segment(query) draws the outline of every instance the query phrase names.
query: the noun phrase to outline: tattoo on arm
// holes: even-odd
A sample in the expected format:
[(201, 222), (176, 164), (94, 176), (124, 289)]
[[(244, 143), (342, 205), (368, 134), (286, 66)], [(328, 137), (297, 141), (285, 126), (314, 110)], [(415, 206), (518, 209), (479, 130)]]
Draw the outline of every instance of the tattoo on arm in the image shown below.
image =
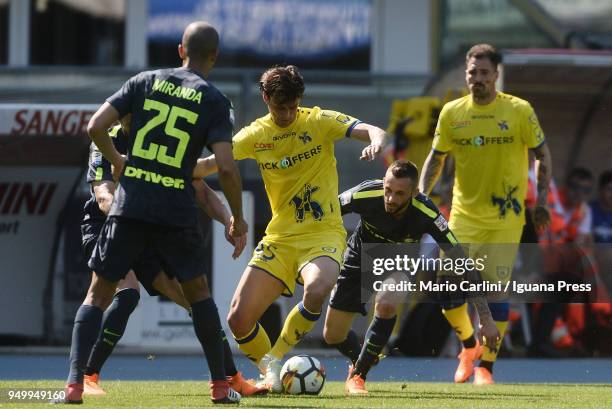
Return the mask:
[(536, 169), (537, 177), (537, 205), (541, 206), (545, 206), (547, 202), (547, 198), (551, 176), (551, 171), (552, 169), (550, 153), (546, 145), (545, 145), (535, 150), (535, 154), (538, 161)]
[(419, 188), (420, 192), (429, 195), (440, 175), (442, 171), (445, 160), (446, 154), (432, 151), (427, 158), (423, 166), (423, 172), (420, 179)]

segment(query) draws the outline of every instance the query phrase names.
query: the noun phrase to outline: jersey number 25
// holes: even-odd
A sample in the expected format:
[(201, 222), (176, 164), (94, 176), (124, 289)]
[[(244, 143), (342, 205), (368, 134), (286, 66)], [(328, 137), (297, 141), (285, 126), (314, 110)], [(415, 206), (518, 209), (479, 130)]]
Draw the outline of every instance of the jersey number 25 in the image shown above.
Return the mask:
[[(161, 163), (181, 169), (181, 163), (185, 153), (190, 137), (188, 133), (175, 127), (177, 118), (184, 118), (189, 124), (195, 124), (198, 118), (198, 114), (188, 110), (175, 106), (170, 107), (169, 105), (152, 99), (145, 99), (143, 109), (146, 111), (153, 110), (158, 111), (158, 114), (149, 120), (142, 128), (138, 130), (133, 147), (132, 154), (139, 157), (150, 160), (156, 160)], [(147, 134), (154, 128), (163, 124), (165, 123), (164, 131), (166, 135), (177, 138), (179, 142), (174, 155), (169, 155), (167, 146), (157, 144), (152, 142), (145, 148), (144, 144)]]

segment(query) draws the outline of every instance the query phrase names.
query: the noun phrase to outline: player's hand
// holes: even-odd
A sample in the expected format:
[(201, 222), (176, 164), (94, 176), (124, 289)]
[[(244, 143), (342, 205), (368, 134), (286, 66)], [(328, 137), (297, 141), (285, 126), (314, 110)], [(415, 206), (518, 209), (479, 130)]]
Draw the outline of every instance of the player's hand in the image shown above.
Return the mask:
[(230, 222), (229, 235), (233, 238), (237, 238), (241, 236), (246, 234), (248, 231), (248, 226), (246, 222), (245, 222), (243, 218), (238, 219), (237, 221), (233, 216), (230, 218)]
[(497, 348), (497, 344), (500, 338), (500, 334), (498, 329), (493, 320), (491, 319), (481, 323), (479, 333), (479, 337), (484, 340), (484, 345), (488, 346), (494, 352)]
[(360, 158), (360, 160), (364, 160), (371, 161), (375, 159), (381, 154), (383, 150), (383, 146), (378, 144), (370, 144), (363, 149)]
[(548, 227), (551, 221), (550, 213), (548, 207), (541, 205), (537, 205), (533, 212), (533, 222), (536, 230), (544, 229)]
[(246, 245), (247, 237), (246, 233), (238, 237), (232, 237), (230, 234), (231, 223), (227, 223), (225, 226), (225, 237), (228, 242), (234, 246), (234, 250), (232, 256), (233, 259), (237, 259), (243, 251)]
[(116, 165), (111, 164), (111, 169), (114, 181), (118, 182), (120, 177), (123, 172), (127, 159), (126, 155), (121, 155), (120, 158), (120, 162)]

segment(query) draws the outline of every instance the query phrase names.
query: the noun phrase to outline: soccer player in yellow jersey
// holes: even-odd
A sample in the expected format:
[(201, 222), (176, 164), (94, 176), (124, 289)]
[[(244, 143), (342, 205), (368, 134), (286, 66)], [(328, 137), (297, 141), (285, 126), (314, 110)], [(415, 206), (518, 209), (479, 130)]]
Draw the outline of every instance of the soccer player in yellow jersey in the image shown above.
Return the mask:
[[(509, 279), (524, 223), (524, 206), (528, 177), (528, 149), (533, 150), (537, 159), (538, 197), (534, 217), (536, 227), (548, 225), (550, 218), (546, 205), (546, 199), (551, 173), (551, 156), (536, 116), (528, 101), (497, 91), (495, 85), (498, 75), (497, 67), (502, 57), (490, 44), (479, 44), (471, 48), (466, 55), (466, 82), (471, 94), (446, 104), (441, 111), (434, 137), (432, 149), (424, 165), (419, 187), (422, 193), (429, 194), (441, 172), (446, 155), (451, 152), (455, 160), (455, 178), (452, 207), (449, 226), (461, 243), (470, 243), (471, 257), (483, 257), (485, 252), (488, 259), (483, 276), (495, 282)], [(492, 369), (501, 340), (496, 348), (481, 347), (479, 340), (474, 338), (474, 331), (468, 316), (466, 304), (443, 306), (443, 313), (463, 343), (459, 366), (455, 374), (455, 382), (465, 382), (474, 374), (474, 384), (493, 384)], [(489, 300), (489, 307), (502, 337), (507, 326), (509, 306), (505, 301), (493, 303)], [(512, 246), (485, 246), (499, 243), (516, 244)], [(480, 358), (479, 366), (474, 369), (473, 362)]]
[[(228, 318), (229, 326), (242, 351), (257, 364), (266, 376), (264, 382), (272, 392), (280, 392), (282, 388), (279, 375), (283, 356), (313, 328), (320, 315), (323, 304), (337, 280), (345, 247), (346, 232), (343, 227), (338, 196), (338, 177), (333, 143), (346, 137), (371, 142), (362, 152), (361, 160), (372, 160), (382, 152), (386, 137), (383, 130), (336, 111), (325, 110), (318, 107), (306, 108), (299, 106), (304, 90), (303, 78), (294, 65), (284, 67), (276, 66), (263, 73), (260, 83), (261, 95), (270, 112), (238, 132), (233, 139), (234, 158), (238, 160), (250, 158), (258, 162), (272, 211), (272, 218), (267, 227), (265, 236), (258, 245), (239, 283), (233, 298)], [(280, 295), (292, 296), (296, 281), (304, 285), (304, 298), (288, 315), (279, 338), (272, 348), (266, 331), (257, 323), (262, 314)]]

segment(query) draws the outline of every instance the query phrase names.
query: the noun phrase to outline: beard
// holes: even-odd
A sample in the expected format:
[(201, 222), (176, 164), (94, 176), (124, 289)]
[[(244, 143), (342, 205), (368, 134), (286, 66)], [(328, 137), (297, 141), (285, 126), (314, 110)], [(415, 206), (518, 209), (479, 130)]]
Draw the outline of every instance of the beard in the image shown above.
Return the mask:
[(391, 205), (385, 204), (385, 211), (390, 214), (394, 214), (398, 210), (398, 206), (396, 205)]
[(393, 215), (395, 215), (403, 212), (407, 207), (409, 203), (409, 202), (404, 203), (399, 205), (395, 204), (389, 204), (385, 203), (385, 210), (388, 214)]
[(473, 84), (471, 88), (472, 95), (476, 98), (481, 99), (487, 99), (491, 94), (490, 90), (487, 89), (484, 85), (480, 84)]

